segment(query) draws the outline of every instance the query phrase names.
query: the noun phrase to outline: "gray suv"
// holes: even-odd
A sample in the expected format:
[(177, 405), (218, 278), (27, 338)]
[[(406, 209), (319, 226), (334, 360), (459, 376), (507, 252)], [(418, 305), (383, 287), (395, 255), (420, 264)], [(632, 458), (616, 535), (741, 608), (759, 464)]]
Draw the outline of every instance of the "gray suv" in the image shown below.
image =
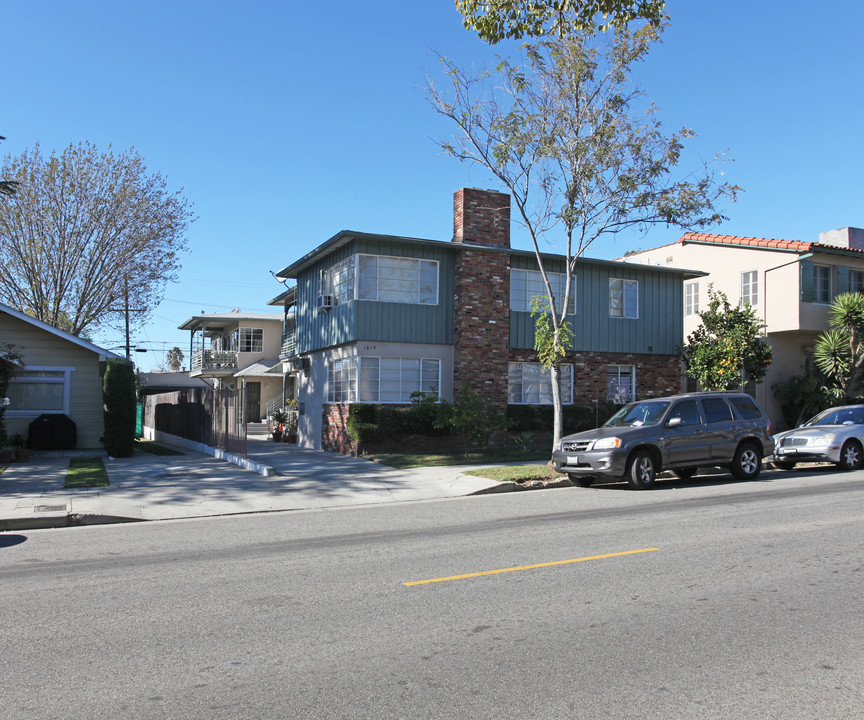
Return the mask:
[(648, 489), (653, 485), (656, 474), (662, 470), (672, 470), (679, 478), (690, 479), (701, 465), (727, 467), (737, 480), (755, 479), (761, 471), (762, 458), (773, 453), (774, 445), (768, 418), (755, 400), (744, 393), (702, 392), (638, 401), (624, 406), (600, 428), (565, 436), (553, 454), (552, 463), (557, 472), (566, 473), (575, 484), (588, 488), (596, 479), (615, 480), (625, 478), (633, 489)]

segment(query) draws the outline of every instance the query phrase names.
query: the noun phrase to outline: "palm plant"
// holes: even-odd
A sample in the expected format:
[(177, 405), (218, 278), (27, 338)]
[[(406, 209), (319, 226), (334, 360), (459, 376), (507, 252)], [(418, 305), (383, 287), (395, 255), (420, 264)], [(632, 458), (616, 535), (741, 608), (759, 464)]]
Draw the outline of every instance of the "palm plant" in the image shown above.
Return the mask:
[(817, 366), (834, 384), (826, 389), (835, 397), (842, 400), (853, 396), (855, 388), (860, 384), (860, 372), (864, 362), (864, 293), (856, 292), (838, 295), (832, 303), (829, 312), (829, 330), (821, 334), (816, 343), (814, 357)]

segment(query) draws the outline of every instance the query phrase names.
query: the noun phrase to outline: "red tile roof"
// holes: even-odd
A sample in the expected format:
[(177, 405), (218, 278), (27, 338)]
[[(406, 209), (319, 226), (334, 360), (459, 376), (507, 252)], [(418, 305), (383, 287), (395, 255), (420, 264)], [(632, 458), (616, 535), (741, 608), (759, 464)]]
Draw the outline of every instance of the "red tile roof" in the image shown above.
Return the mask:
[(687, 232), (678, 242), (682, 244), (688, 242), (704, 242), (731, 245), (743, 245), (805, 252), (809, 252), (818, 243), (763, 238), (710, 234)]

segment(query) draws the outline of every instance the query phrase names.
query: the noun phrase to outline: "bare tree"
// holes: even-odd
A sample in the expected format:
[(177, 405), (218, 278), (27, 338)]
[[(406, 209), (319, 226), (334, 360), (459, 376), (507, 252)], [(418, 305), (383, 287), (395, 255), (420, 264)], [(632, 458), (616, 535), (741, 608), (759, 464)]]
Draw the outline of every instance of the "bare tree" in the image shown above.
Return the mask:
[[(724, 219), (714, 207), (721, 198), (734, 200), (739, 187), (716, 183), (708, 164), (684, 180), (672, 179), (671, 172), (679, 162), (684, 140), (693, 134), (688, 128), (666, 136), (652, 106), (638, 107), (643, 94), (631, 80), (631, 66), (643, 58), (663, 29), (648, 25), (632, 33), (622, 30), (588, 39), (572, 36), (523, 46), (524, 57), (518, 62), (501, 60), (495, 73), (468, 73), (442, 57), (448, 81), (445, 91), (430, 81), (428, 92), (433, 109), (456, 124), (456, 136), (440, 141), (441, 148), (454, 158), (487, 168), (512, 196), (520, 221), (528, 231), (547, 293), (534, 312), (541, 315), (535, 347), (552, 380), (554, 412), (554, 444), (562, 435), (562, 406), (559, 387), (560, 365), (569, 348), (567, 314), (577, 260), (598, 238), (635, 227), (644, 228), (656, 224), (701, 228)], [(567, 267), (563, 297), (554, 297), (541, 252), (541, 243), (547, 241), (563, 249)]]
[(161, 300), (166, 282), (176, 280), (180, 253), (186, 248), (185, 233), (193, 219), (189, 205), (179, 191), (170, 194), (160, 174), (149, 174), (140, 155), (133, 149), (115, 155), (110, 149), (102, 153), (86, 141), (44, 158), (38, 145), (17, 157), (5, 157), (2, 174), (18, 184), (14, 196), (0, 196), (0, 298), (8, 304), (76, 335), (119, 317), (130, 307), (140, 319)]

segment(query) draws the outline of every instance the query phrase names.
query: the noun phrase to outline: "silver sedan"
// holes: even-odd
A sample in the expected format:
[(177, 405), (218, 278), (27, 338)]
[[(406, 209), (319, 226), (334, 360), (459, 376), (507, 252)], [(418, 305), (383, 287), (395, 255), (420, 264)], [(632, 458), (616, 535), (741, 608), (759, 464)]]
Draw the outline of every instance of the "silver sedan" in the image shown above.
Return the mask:
[(772, 458), (772, 463), (776, 468), (786, 470), (793, 469), (798, 462), (830, 462), (845, 470), (856, 470), (864, 467), (864, 405), (858, 404), (831, 408), (821, 412), (798, 428), (775, 435), (775, 452)]

